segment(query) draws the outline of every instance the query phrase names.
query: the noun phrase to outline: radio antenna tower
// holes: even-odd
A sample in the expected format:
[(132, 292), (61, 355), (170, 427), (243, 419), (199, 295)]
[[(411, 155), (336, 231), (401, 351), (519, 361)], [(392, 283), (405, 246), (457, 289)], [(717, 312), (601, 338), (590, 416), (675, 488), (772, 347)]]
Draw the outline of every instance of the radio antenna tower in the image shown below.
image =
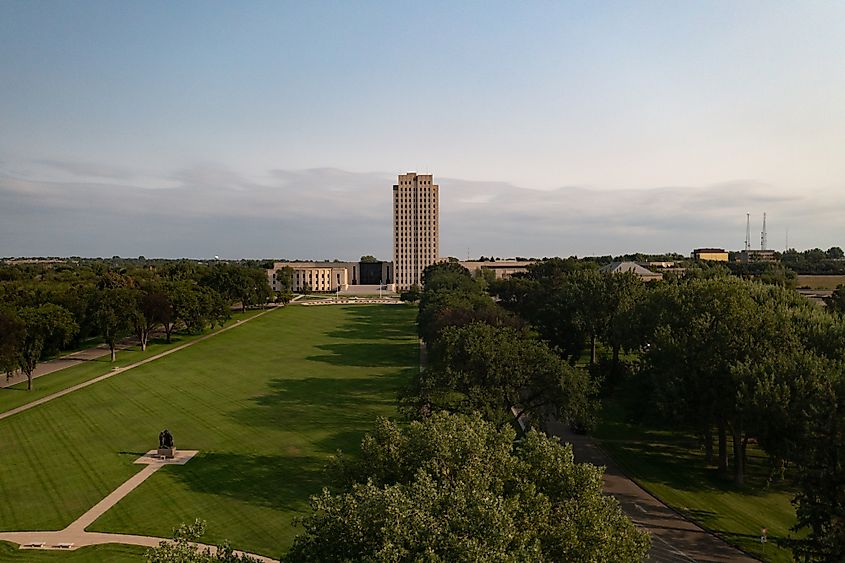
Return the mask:
[(746, 237), (745, 240), (745, 248), (746, 254), (750, 249), (750, 213), (747, 213)]
[(766, 217), (766, 211), (763, 214), (763, 223), (761, 235), (761, 250), (767, 250), (767, 240)]

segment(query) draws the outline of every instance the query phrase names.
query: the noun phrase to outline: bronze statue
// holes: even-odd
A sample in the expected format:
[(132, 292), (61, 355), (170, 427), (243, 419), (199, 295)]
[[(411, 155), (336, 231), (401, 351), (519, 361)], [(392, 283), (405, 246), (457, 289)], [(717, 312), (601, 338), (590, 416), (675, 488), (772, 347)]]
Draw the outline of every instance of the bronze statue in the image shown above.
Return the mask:
[(165, 428), (159, 435), (159, 449), (171, 449), (174, 447), (174, 443), (172, 434)]

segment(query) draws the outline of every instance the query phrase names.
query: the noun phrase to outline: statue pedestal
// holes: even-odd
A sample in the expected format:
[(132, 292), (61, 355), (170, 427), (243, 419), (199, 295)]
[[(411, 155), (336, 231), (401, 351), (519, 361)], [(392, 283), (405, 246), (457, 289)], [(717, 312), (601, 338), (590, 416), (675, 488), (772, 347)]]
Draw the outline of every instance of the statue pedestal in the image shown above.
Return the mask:
[(160, 448), (156, 451), (159, 457), (170, 458), (174, 458), (175, 456), (175, 448)]

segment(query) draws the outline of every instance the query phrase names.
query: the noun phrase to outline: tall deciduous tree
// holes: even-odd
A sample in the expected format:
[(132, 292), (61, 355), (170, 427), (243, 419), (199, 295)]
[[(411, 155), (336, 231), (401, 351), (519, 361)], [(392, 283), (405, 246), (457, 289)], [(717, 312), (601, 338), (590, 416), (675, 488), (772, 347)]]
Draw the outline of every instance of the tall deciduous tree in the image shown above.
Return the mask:
[(512, 428), (499, 429), (480, 418), (439, 413), (404, 428), (381, 418), (374, 431), (362, 441), (362, 455), (350, 460), (342, 456), (334, 467), (335, 487), (311, 498), (312, 514), (301, 521), (305, 532), (297, 537), (283, 561), (312, 562), (355, 561), (497, 561), (501, 562), (586, 561), (628, 562), (645, 560), (649, 546), (648, 534), (633, 525), (613, 498), (602, 493), (601, 469), (573, 462), (572, 449), (540, 433), (531, 432), (517, 445)]
[(111, 356), (111, 361), (115, 361), (117, 341), (132, 329), (137, 313), (137, 303), (135, 290), (123, 287), (106, 287), (97, 292), (94, 298), (92, 316), (99, 333), (103, 338), (109, 348)]
[(171, 304), (166, 293), (158, 289), (149, 290), (138, 292), (137, 297), (138, 302), (133, 319), (134, 331), (139, 340), (142, 350), (146, 350), (149, 337), (155, 328), (160, 325), (162, 326), (171, 321)]
[(24, 326), (24, 332), (18, 350), (18, 365), (27, 377), (27, 389), (32, 390), (32, 378), (33, 372), (44, 351), (47, 344), (51, 342), (61, 345), (68, 343), (79, 328), (68, 311), (60, 306), (52, 304), (44, 304), (36, 307), (24, 307), (19, 310), (19, 317)]
[(845, 366), (841, 363), (829, 364), (828, 370), (834, 372), (827, 380), (829, 384), (814, 400), (804, 405), (805, 409), (800, 417), (806, 427), (797, 456), (799, 490), (793, 502), (796, 506), (798, 521), (794, 528), (810, 530), (805, 539), (796, 543), (795, 551), (806, 560), (819, 562), (840, 561), (845, 553)]
[(572, 367), (562, 360), (544, 343), (525, 330), (476, 322), (465, 326), (452, 326), (445, 328), (431, 349), (431, 369), (420, 372), (414, 393), (420, 406), (433, 410), (445, 409), (457, 412), (481, 412), (488, 419), (501, 425), (512, 421), (514, 416), (531, 415), (541, 424), (549, 414), (563, 418), (586, 418), (589, 411), (590, 388), (586, 372)]
[(19, 368), (18, 361), (20, 348), (25, 332), (25, 323), (11, 310), (6, 310), (0, 309), (0, 371), (6, 374), (7, 379)]

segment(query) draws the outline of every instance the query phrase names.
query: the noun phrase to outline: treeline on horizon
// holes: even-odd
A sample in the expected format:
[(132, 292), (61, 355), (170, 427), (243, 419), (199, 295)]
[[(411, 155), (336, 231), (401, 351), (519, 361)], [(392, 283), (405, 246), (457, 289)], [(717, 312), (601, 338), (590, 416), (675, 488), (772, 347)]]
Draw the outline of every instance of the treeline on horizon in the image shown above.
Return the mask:
[[(845, 275), (845, 252), (838, 245), (825, 250), (817, 248), (800, 251), (793, 249), (781, 252), (775, 251), (775, 262), (742, 263), (737, 261), (739, 252), (729, 252), (730, 262), (720, 263), (739, 276), (765, 275), (794, 280), (794, 275)], [(295, 259), (277, 258), (220, 260), (180, 258), (176, 259), (139, 257), (135, 258), (114, 256), (110, 258), (90, 258), (75, 256), (71, 257), (8, 257), (2, 259), (4, 267), (34, 267), (55, 266), (62, 263), (86, 266), (107, 265), (112, 268), (129, 267), (161, 267), (180, 262), (192, 263), (201, 265), (232, 264), (250, 268), (271, 269), (276, 262), (314, 261), (347, 262), (339, 259)], [(621, 255), (573, 256), (569, 258), (604, 266), (612, 262), (674, 262), (677, 267), (687, 267), (701, 265), (689, 256), (676, 253), (650, 254), (644, 253), (630, 253)], [(529, 257), (517, 256), (512, 259), (520, 261), (543, 261), (557, 259), (546, 257)], [(511, 259), (483, 255), (471, 261), (490, 262)], [(371, 255), (361, 256), (361, 261), (378, 261)], [(0, 267), (0, 281), (10, 274)], [(449, 261), (459, 261), (459, 258), (449, 257)]]
[(64, 350), (77, 348), (87, 343), (101, 341), (107, 344), (114, 362), (118, 341), (133, 334), (144, 351), (155, 331), (162, 331), (168, 343), (174, 330), (183, 330), (194, 335), (229, 320), (233, 304), (243, 308), (267, 304), (273, 296), (265, 271), (259, 264), (246, 265), (223, 263), (205, 264), (184, 260), (141, 264), (119, 260), (93, 260), (77, 263), (25, 264), (0, 266), (0, 370), (9, 377), (19, 369), (28, 377), (28, 388), (32, 389), (32, 375), (37, 363)]
[[(787, 546), (807, 561), (836, 561), (845, 551), (845, 374), (845, 299), (823, 307), (784, 287), (730, 275), (724, 267), (691, 268), (683, 275), (645, 283), (632, 274), (606, 274), (581, 259), (550, 259), (528, 267), (528, 272), (502, 280), (472, 274), (455, 262), (435, 265), (426, 270), (426, 286), (419, 296), (418, 330), (428, 349), (430, 367), (415, 378), (404, 399), (405, 410), (420, 418), (434, 412), (475, 413), (498, 425), (519, 423), (545, 429), (553, 417), (582, 430), (590, 427), (601, 400), (621, 402), (632, 420), (688, 430), (699, 436), (703, 453), (701, 462), (740, 486), (744, 485), (748, 447), (758, 447), (769, 459), (771, 480), (788, 480), (795, 485), (796, 535)], [(417, 299), (415, 292), (407, 292), (405, 299)]]

